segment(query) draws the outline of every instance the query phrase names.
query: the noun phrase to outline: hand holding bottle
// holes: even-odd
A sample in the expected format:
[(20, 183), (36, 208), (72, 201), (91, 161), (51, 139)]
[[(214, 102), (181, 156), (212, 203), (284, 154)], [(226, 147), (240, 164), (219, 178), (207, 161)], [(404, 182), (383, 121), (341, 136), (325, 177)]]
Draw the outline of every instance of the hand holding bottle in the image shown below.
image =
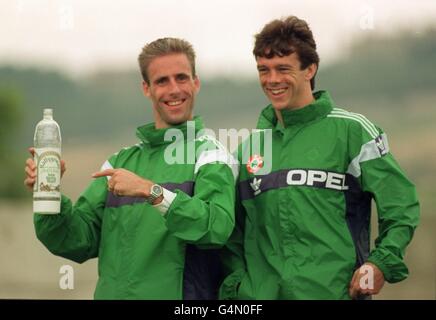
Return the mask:
[[(35, 163), (33, 159), (35, 151), (36, 150), (32, 147), (28, 149), (30, 153), (32, 156), (32, 158), (28, 158), (26, 161), (25, 171), (26, 177), (24, 181), (24, 185), (30, 190), (32, 191), (33, 189), (36, 178), (36, 167)], [(61, 160), (61, 178), (66, 170), (66, 165), (64, 160)]]

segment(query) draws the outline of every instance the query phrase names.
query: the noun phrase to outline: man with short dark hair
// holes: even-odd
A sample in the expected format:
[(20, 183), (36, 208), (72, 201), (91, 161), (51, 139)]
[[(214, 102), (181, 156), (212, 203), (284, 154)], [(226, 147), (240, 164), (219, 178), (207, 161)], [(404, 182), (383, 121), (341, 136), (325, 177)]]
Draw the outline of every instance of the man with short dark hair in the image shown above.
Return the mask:
[[(61, 213), (54, 215), (34, 214), (34, 221), (37, 238), (54, 254), (80, 263), (95, 257), (99, 257), (99, 277), (94, 297), (98, 299), (216, 299), (221, 278), (220, 260), (217, 251), (209, 248), (220, 247), (226, 242), (234, 227), (234, 184), (238, 169), (228, 152), (214, 138), (200, 133), (203, 127), (201, 118), (193, 116), (194, 101), (201, 85), (195, 71), (195, 53), (188, 41), (172, 38), (163, 38), (147, 44), (143, 49), (139, 57), (144, 93), (152, 102), (154, 122), (137, 128), (137, 133), (140, 143), (124, 149), (113, 155), (103, 164), (102, 170), (92, 175), (95, 179), (81, 195), (74, 206), (66, 196), (62, 194)], [(35, 164), (32, 159), (27, 159), (25, 185), (32, 189), (36, 176)], [(169, 158), (168, 148), (181, 152), (174, 164)], [(66, 164), (62, 161), (62, 174)], [(189, 133), (190, 128), (196, 132)]]
[[(403, 260), (405, 249), (411, 240), (419, 219), (419, 206), (415, 188), (402, 171), (390, 152), (385, 133), (363, 116), (336, 107), (327, 91), (313, 92), (319, 61), (312, 33), (304, 20), (292, 16), (285, 19), (272, 21), (257, 35), (253, 52), (255, 57), (261, 86), (271, 103), (261, 112), (257, 127), (260, 131), (253, 134), (240, 148), (239, 161), (245, 165), (240, 168), (236, 213), (236, 228), (227, 244), (224, 258), (227, 276), (221, 287), (220, 298), (227, 299), (339, 299), (362, 298), (379, 292), (385, 281), (397, 282), (407, 278), (408, 270)], [(374, 249), (370, 251), (369, 238), (371, 198), (378, 204), (379, 232)], [(254, 140), (272, 144), (271, 156), (265, 155), (265, 149), (256, 154), (247, 151)], [(263, 167), (271, 167), (271, 172), (262, 172)]]

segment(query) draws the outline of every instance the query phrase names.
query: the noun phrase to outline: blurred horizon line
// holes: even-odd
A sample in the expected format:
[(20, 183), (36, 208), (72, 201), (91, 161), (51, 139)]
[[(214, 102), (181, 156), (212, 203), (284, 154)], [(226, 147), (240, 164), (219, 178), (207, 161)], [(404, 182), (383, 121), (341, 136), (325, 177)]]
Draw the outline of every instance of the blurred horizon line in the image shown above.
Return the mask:
[[(21, 70), (32, 70), (49, 73), (54, 72), (73, 80), (80, 80), (94, 77), (103, 74), (127, 74), (138, 73), (138, 79), (140, 79), (140, 73), (135, 54), (132, 63), (111, 61), (96, 64), (92, 67), (88, 67), (73, 70), (73, 68), (46, 59), (33, 57), (33, 60), (26, 58), (17, 61), (17, 56), (11, 57), (0, 57), (0, 68), (11, 68)], [(425, 23), (419, 30), (414, 29), (409, 26), (402, 26), (394, 32), (385, 30), (375, 32), (369, 31), (355, 37), (349, 42), (344, 44), (344, 48), (334, 55), (330, 54), (323, 54), (318, 45), (318, 50), (321, 60), (321, 69), (337, 64), (342, 60), (347, 58), (353, 50), (360, 45), (368, 42), (387, 41), (394, 41), (402, 38), (406, 36), (420, 37), (424, 35), (432, 35), (436, 34), (436, 21)], [(237, 81), (248, 81), (257, 80), (257, 73), (254, 56), (250, 55), (246, 58), (252, 61), (250, 68), (242, 66), (235, 68), (230, 60), (230, 66), (227, 68), (221, 68), (220, 66), (212, 67), (203, 61), (202, 57), (197, 57), (196, 66), (199, 76), (204, 80), (227, 79), (234, 79)]]

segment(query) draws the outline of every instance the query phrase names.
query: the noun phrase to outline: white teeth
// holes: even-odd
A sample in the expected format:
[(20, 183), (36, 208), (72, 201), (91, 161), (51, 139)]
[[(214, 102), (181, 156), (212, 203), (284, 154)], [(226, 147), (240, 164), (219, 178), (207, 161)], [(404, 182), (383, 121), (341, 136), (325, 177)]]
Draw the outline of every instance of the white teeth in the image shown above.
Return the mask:
[(286, 89), (275, 89), (277, 90), (271, 89), (271, 91), (274, 95), (279, 94), (280, 94), (286, 91)]
[(180, 100), (177, 100), (179, 101), (170, 101), (166, 103), (170, 106), (175, 106), (179, 105), (184, 101)]

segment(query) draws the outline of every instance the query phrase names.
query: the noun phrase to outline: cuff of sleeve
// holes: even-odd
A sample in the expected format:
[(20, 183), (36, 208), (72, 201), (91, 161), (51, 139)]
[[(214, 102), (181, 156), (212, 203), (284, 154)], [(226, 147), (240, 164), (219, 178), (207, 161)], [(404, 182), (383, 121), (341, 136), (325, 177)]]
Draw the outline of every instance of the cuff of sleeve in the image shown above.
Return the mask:
[(219, 293), (219, 299), (226, 300), (234, 300), (238, 298), (239, 288), (240, 284), (246, 273), (246, 271), (242, 269), (240, 269), (235, 271), (226, 277), (223, 282), (220, 288)]
[(62, 194), (61, 195), (61, 212), (63, 211), (62, 208), (66, 207), (70, 207), (72, 204), (71, 200), (66, 196)]
[(177, 194), (168, 190), (164, 188), (162, 188), (163, 190), (163, 200), (158, 204), (152, 206), (155, 208), (163, 215), (165, 215), (167, 212), (170, 206), (174, 200), (176, 198)]
[(386, 281), (389, 283), (395, 283), (404, 280), (408, 275), (408, 268), (401, 259), (395, 256), (389, 252), (382, 252), (386, 250), (377, 249), (372, 251), (367, 261), (374, 264), (382, 271)]

